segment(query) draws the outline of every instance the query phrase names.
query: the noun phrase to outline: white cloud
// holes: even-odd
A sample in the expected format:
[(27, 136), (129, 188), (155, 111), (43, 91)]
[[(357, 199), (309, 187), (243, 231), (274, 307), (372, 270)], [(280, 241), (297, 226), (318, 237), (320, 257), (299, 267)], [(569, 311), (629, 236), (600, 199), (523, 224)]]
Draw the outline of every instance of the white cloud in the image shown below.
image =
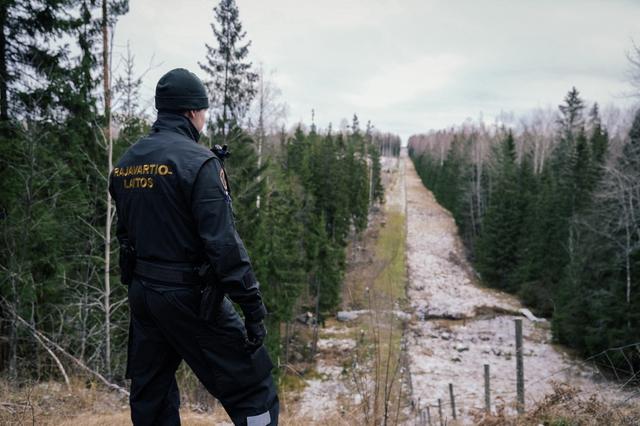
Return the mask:
[(398, 64), (388, 64), (381, 68), (378, 73), (366, 79), (357, 92), (345, 95), (345, 99), (355, 107), (372, 108), (395, 107), (399, 104), (426, 96), (431, 92), (446, 89), (454, 79), (457, 71), (461, 69), (465, 61), (461, 56), (453, 54), (444, 54), (432, 56), (424, 56), (410, 62)]

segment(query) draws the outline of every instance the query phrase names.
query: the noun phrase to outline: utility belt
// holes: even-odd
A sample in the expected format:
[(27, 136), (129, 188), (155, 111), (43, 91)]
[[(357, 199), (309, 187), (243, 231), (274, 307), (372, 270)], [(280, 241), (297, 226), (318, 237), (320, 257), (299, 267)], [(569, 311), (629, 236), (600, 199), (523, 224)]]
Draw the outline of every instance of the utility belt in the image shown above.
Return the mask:
[(200, 275), (203, 266), (199, 265), (185, 263), (181, 264), (172, 264), (146, 261), (138, 258), (135, 262), (134, 274), (151, 280), (175, 284), (179, 284), (197, 286), (207, 284), (206, 277)]
[(225, 295), (218, 285), (216, 285), (213, 269), (207, 261), (200, 265), (182, 263), (184, 264), (174, 264), (154, 262), (137, 259), (135, 261), (134, 275), (160, 282), (175, 284), (199, 289), (201, 293), (200, 305), (198, 313), (199, 318), (206, 321), (214, 322), (218, 311)]

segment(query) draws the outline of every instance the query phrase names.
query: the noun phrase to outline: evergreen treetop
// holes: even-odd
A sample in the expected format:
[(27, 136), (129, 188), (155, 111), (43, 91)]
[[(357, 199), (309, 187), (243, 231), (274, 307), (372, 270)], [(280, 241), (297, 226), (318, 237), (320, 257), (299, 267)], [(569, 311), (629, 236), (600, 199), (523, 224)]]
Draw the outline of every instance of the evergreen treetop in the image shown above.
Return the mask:
[(235, 0), (222, 0), (214, 9), (215, 22), (211, 26), (216, 42), (214, 46), (205, 43), (207, 52), (205, 62), (199, 62), (200, 67), (208, 74), (209, 78), (206, 82), (212, 98), (211, 112), (216, 131), (226, 135), (234, 123), (240, 123), (248, 111), (249, 105), (256, 93), (255, 85), (259, 78), (258, 74), (252, 71), (252, 64), (247, 58), (251, 41), (244, 42), (246, 35), (239, 18), (239, 12)]

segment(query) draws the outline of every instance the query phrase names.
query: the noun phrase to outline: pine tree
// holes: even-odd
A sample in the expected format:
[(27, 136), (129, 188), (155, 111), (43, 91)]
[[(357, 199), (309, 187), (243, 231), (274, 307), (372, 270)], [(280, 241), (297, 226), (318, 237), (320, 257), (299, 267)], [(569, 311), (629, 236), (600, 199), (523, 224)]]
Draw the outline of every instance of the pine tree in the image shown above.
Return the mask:
[(251, 42), (242, 42), (246, 36), (239, 18), (239, 13), (235, 0), (222, 0), (214, 9), (215, 21), (211, 26), (216, 42), (216, 46), (206, 45), (207, 55), (204, 63), (199, 62), (201, 69), (205, 71), (211, 79), (206, 82), (213, 101), (211, 110), (214, 121), (213, 126), (215, 130), (223, 135), (223, 140), (227, 140), (225, 136), (233, 125), (241, 123), (256, 92), (255, 85), (258, 79), (258, 74), (252, 71), (252, 63), (247, 60)]

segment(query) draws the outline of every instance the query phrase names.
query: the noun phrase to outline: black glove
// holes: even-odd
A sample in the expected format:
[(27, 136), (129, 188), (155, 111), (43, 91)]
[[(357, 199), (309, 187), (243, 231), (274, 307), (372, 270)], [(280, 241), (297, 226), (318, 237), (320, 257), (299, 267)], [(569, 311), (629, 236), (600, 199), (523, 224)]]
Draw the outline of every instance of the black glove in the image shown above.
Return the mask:
[(246, 349), (250, 352), (253, 353), (259, 349), (262, 345), (266, 336), (267, 332), (263, 321), (261, 320), (257, 322), (245, 320), (245, 326), (247, 337), (245, 344)]

